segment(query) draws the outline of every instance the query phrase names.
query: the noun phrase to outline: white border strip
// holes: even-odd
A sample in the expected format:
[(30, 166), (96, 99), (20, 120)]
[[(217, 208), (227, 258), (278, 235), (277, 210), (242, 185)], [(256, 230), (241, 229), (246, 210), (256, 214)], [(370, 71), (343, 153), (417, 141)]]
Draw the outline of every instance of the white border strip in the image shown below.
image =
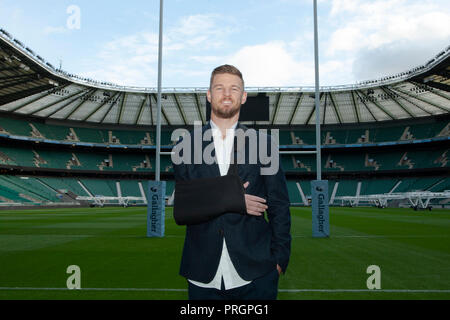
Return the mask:
[[(374, 290), (368, 289), (278, 289), (279, 292), (291, 293), (310, 292), (322, 292), (326, 293), (347, 292), (351, 293), (372, 292), (404, 293), (450, 293), (450, 289), (372, 289)], [(56, 288), (32, 287), (0, 287), (0, 291), (137, 291), (145, 291), (168, 292), (187, 292), (187, 289), (156, 288), (84, 288), (78, 289)]]

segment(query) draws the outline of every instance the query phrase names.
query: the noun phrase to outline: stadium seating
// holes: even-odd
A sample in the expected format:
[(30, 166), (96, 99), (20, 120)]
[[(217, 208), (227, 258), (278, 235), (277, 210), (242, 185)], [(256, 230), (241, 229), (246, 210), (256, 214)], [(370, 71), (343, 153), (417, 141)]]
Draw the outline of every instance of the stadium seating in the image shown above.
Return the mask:
[(32, 122), (33, 126), (38, 130), (41, 135), (47, 139), (54, 140), (62, 141), (67, 140), (68, 137), (70, 133), (70, 128), (66, 126), (48, 125), (42, 123), (36, 122)]
[(9, 203), (30, 203), (31, 205), (32, 201), (28, 198), (26, 198), (21, 196), (22, 192), (15, 186), (10, 184), (11, 183), (7, 180), (3, 178), (5, 178), (4, 176), (0, 176), (0, 183), (2, 187), (0, 189), (0, 202)]
[(369, 179), (371, 180), (366, 180), (362, 181), (361, 186), (360, 195), (364, 195), (379, 194), (389, 193), (394, 187), (398, 181), (397, 179)]
[(26, 136), (31, 136), (31, 132), (30, 134), (31, 128), (27, 121), (20, 120), (0, 117), (0, 128), (1, 128), (0, 132), (5, 131), (13, 135)]
[[(134, 180), (121, 180), (120, 183), (121, 192), (122, 196), (130, 196), (141, 197), (141, 192), (139, 188), (138, 181)], [(145, 188), (144, 191), (145, 193)]]
[(118, 195), (117, 191), (113, 183), (111, 183), (107, 180), (93, 179), (80, 179), (80, 182), (88, 189), (92, 196), (98, 196), (96, 195), (106, 196), (117, 197)]
[(387, 128), (379, 128), (370, 131), (370, 136), (373, 142), (378, 142), (395, 141), (399, 141), (405, 129), (404, 125), (399, 127), (392, 127), (387, 130)]
[(346, 196), (350, 195), (351, 196), (355, 196), (357, 191), (357, 187), (358, 181), (352, 180), (340, 180), (336, 194), (336, 196)]
[(0, 147), (0, 152), (5, 155), (10, 159), (10, 163), (14, 165), (30, 167), (34, 167), (36, 166), (34, 160), (35, 156), (31, 150), (23, 148), (3, 147), (4, 146)]
[[(118, 197), (119, 193), (117, 187), (117, 183), (119, 183), (122, 197), (143, 197), (139, 185), (141, 182), (144, 193), (147, 192), (147, 181), (133, 179), (125, 179), (119, 180), (113, 179), (81, 178), (83, 179), (71, 178), (37, 177), (24, 177), (5, 175), (0, 175), (0, 203), (19, 203), (25, 205), (63, 204), (68, 202), (73, 203), (77, 196), (95, 196)], [(170, 197), (174, 190), (174, 181), (166, 181), (166, 196)]]
[[(0, 176), (2, 188), (6, 189), (10, 194), (14, 194), (17, 201), (17, 195), (21, 198), (25, 199), (29, 202), (35, 203), (58, 202), (59, 200), (56, 195), (56, 193), (52, 192), (48, 188), (41, 184), (33, 178), (24, 177), (8, 176)], [(7, 197), (6, 193), (3, 197)]]
[[(449, 122), (444, 120), (427, 123), (404, 123), (372, 124), (367, 128), (355, 126), (333, 127), (322, 127), (321, 142), (328, 147), (322, 154), (322, 172), (334, 174), (329, 183), (329, 196), (337, 185), (335, 197), (357, 194), (358, 185), (362, 195), (419, 190), (439, 191), (450, 189), (450, 179), (442, 177), (379, 178), (343, 179), (339, 178), (340, 173), (374, 174), (374, 172), (393, 171), (413, 172), (417, 169), (438, 169), (448, 167), (450, 163), (447, 158), (449, 148), (444, 144), (438, 147), (416, 146), (412, 143), (399, 149), (375, 148), (364, 149), (352, 148), (350, 152), (342, 149), (334, 149), (332, 145), (361, 144), (370, 142), (411, 141), (449, 135)], [(7, 144), (0, 146), (0, 166), (19, 166), (29, 168), (43, 168), (81, 172), (85, 170), (102, 173), (129, 172), (155, 172), (155, 156), (153, 150), (144, 153), (123, 149), (105, 148), (111, 144), (134, 145), (155, 145), (156, 138), (154, 130), (142, 129), (127, 129), (84, 127), (69, 125), (46, 124), (38, 121), (34, 121), (4, 118), (0, 117), (0, 133), (61, 141), (74, 141), (104, 144), (104, 148), (93, 148), (89, 151), (75, 147), (70, 149), (64, 149), (50, 145), (34, 144), (31, 148), (20, 144)], [(118, 196), (117, 181), (123, 196), (134, 196), (141, 197), (140, 179), (122, 179), (88, 178), (81, 174), (79, 178), (47, 177), (25, 177), (0, 175), (0, 203), (14, 202), (28, 204), (60, 203), (74, 200), (77, 195), (85, 196), (89, 195)], [(316, 161), (314, 155), (296, 154), (283, 154), (279, 160), (284, 171), (291, 174), (288, 180), (288, 189), (291, 202), (303, 204), (304, 200), (298, 191), (298, 184), (306, 197), (311, 197), (310, 181), (302, 178), (302, 174), (316, 172)], [(315, 145), (315, 131), (313, 127), (297, 127), (293, 129), (280, 129), (280, 144), (284, 146)], [(160, 159), (160, 168), (162, 173), (173, 173), (170, 156), (162, 155)], [(163, 145), (172, 145), (171, 132), (163, 129), (161, 139)], [(174, 191), (174, 182), (170, 178), (166, 185), (166, 193), (169, 197)], [(145, 180), (142, 185), (146, 191)], [(292, 177), (299, 174), (299, 178)]]
[(428, 191), (435, 192), (441, 192), (446, 190), (450, 190), (450, 178), (442, 178), (437, 181), (430, 187), (429, 186)]
[(71, 192), (76, 196), (88, 196), (88, 194), (83, 189), (78, 182), (78, 179), (72, 178), (64, 178), (44, 177), (35, 178), (48, 186), (61, 193), (66, 193), (70, 191)]
[(346, 144), (350, 144), (363, 143), (373, 142), (371, 138), (370, 130), (366, 129), (354, 129), (352, 130), (347, 130), (347, 134), (345, 142)]
[[(443, 178), (439, 177), (425, 177), (423, 178), (408, 178), (400, 179), (401, 182), (394, 192), (400, 192), (421, 191), (430, 191), (428, 190)], [(438, 187), (439, 191), (443, 191), (440, 187), (439, 189)]]
[[(54, 140), (72, 140), (81, 142), (123, 144), (133, 145), (144, 144), (155, 145), (156, 136), (154, 131), (144, 130), (103, 129), (83, 127), (57, 125), (53, 124), (45, 124), (40, 122), (5, 118), (0, 117), (0, 133), (4, 131), (14, 135), (33, 137), (40, 137), (32, 132), (40, 133), (41, 137)], [(431, 123), (415, 124), (386, 124), (380, 127), (364, 128), (336, 128), (330, 129), (322, 126), (321, 137), (322, 144), (348, 144), (370, 142), (383, 142), (416, 139), (423, 139), (436, 137), (449, 123), (444, 120), (439, 120)], [(315, 145), (315, 131), (314, 127), (305, 127), (304, 129), (286, 130), (284, 129), (280, 130), (280, 145)], [(163, 130), (161, 137), (161, 145), (172, 145), (171, 136), (171, 131)], [(71, 139), (68, 138), (72, 131), (74, 135)], [(365, 137), (364, 141), (360, 141), (362, 136)]]
[(287, 182), (288, 191), (289, 195), (290, 203), (299, 204), (303, 204), (303, 201), (301, 197), (300, 193), (296, 184), (298, 182), (289, 180)]
[[(414, 178), (392, 179), (387, 178), (379, 179), (346, 180), (346, 179), (328, 181), (328, 194), (330, 200), (336, 183), (337, 187), (335, 197), (348, 196), (357, 196), (358, 188), (360, 184), (360, 189), (359, 196), (390, 193), (421, 191), (441, 192), (450, 189), (450, 179), (439, 177), (424, 177), (422, 178)], [(299, 184), (306, 199), (310, 199), (311, 195), (310, 181), (300, 180), (288, 180), (287, 183), (290, 201), (294, 205), (304, 205), (304, 202), (299, 191), (297, 184)], [(333, 204), (338, 205), (340, 201), (334, 199)]]

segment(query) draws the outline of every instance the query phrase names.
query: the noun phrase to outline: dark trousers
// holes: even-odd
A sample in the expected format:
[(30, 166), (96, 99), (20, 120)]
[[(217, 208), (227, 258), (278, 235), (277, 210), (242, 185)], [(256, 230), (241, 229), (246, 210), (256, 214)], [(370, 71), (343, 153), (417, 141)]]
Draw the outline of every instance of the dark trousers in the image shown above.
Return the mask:
[(278, 285), (279, 275), (277, 269), (274, 270), (263, 276), (254, 280), (249, 284), (237, 288), (226, 290), (224, 288), (223, 279), (222, 282), (222, 286), (221, 290), (213, 288), (203, 288), (195, 285), (188, 281), (188, 292), (189, 300), (276, 300), (278, 291)]

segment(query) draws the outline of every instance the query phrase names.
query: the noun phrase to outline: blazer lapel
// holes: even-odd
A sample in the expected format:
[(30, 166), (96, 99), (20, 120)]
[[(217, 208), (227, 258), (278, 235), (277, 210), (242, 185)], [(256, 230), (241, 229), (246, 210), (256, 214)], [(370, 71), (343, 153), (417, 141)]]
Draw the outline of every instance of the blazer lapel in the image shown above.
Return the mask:
[[(208, 176), (213, 176), (215, 177), (220, 176), (220, 171), (217, 160), (216, 155), (215, 149), (214, 147), (211, 154), (214, 158), (214, 163), (210, 165), (206, 165), (206, 164), (202, 165), (205, 171), (208, 171)], [(211, 130), (211, 126), (209, 120), (208, 123), (203, 127), (202, 134), (202, 152), (204, 151), (207, 146), (214, 142), (213, 138), (211, 133), (211, 139), (208, 141), (204, 141), (203, 138), (205, 131), (210, 130)]]
[[(243, 164), (238, 164), (238, 175), (242, 177), (247, 172), (249, 168), (248, 168), (249, 150), (248, 140), (246, 140), (244, 146), (244, 148), (237, 148), (237, 159), (243, 159), (245, 163)], [(238, 123), (235, 129), (240, 129), (244, 131), (244, 132), (248, 130), (248, 127), (247, 127), (239, 122)]]
[[(213, 164), (209, 165), (202, 165), (202, 167), (206, 171), (208, 171), (208, 176), (221, 176), (216, 155), (215, 148), (213, 148), (211, 155), (214, 157), (215, 161)], [(207, 141), (203, 141), (203, 138), (202, 141), (202, 153), (208, 145), (215, 142), (214, 141), (212, 135), (211, 136), (211, 140)], [(203, 125), (202, 136), (202, 138), (206, 130), (211, 130), (211, 126), (209, 120), (208, 122), (204, 127)], [(242, 174), (246, 169), (245, 170), (245, 165), (238, 165), (238, 171), (239, 175), (243, 175)], [(237, 150), (238, 154), (244, 152), (244, 155), (248, 153), (249, 147), (246, 143), (245, 146), (245, 150)], [(247, 127), (238, 122), (236, 128), (237, 129), (241, 129), (245, 131), (248, 129)], [(234, 151), (234, 146), (232, 151), (233, 153)]]

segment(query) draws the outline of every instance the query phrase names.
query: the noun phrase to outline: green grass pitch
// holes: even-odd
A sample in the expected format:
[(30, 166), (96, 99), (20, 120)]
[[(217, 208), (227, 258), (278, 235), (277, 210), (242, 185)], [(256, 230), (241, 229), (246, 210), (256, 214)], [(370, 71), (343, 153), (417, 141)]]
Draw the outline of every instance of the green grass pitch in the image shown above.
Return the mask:
[[(0, 211), (0, 299), (187, 299), (186, 280), (178, 275), (179, 265), (184, 238), (185, 228), (176, 225), (172, 217), (172, 208), (166, 208), (166, 236), (162, 238), (146, 238), (146, 208), (140, 207), (118, 208), (98, 208), (21, 210)], [(450, 210), (416, 211), (410, 209), (334, 208), (330, 209), (331, 238), (326, 239), (314, 239), (311, 235), (311, 208), (291, 208), (292, 220), (292, 253), (287, 273), (280, 278), (278, 299), (450, 299)], [(68, 278), (67, 267), (71, 265), (78, 265), (81, 271), (81, 290), (67, 290), (66, 283)], [(379, 265), (381, 273), (381, 290), (369, 290), (366, 283), (369, 275), (366, 268), (371, 265)]]

